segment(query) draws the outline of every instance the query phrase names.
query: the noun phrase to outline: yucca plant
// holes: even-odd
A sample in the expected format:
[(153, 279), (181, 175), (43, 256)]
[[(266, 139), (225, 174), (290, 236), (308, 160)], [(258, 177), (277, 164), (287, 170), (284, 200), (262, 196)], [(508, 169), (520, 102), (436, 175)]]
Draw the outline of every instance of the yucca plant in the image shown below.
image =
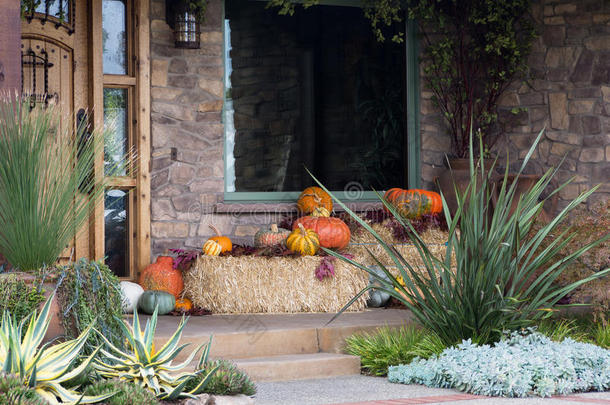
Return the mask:
[[(13, 320), (8, 312), (4, 312), (0, 329), (0, 364), (2, 372), (16, 376), (24, 386), (32, 388), (36, 394), (51, 404), (62, 404), (91, 403), (103, 401), (113, 394), (87, 397), (72, 389), (66, 388), (61, 384), (77, 377), (85, 371), (97, 354), (97, 350), (86, 358), (75, 368), (75, 364), (92, 329), (87, 329), (76, 339), (53, 345), (47, 344), (41, 345), (50, 323), (50, 307), (53, 295), (46, 302), (39, 315), (35, 312), (29, 317), (18, 323)], [(24, 327), (26, 333), (21, 338)]]
[[(157, 308), (146, 323), (145, 330), (142, 332), (137, 311), (134, 312), (133, 325), (121, 321), (122, 328), (129, 347), (129, 350), (121, 350), (100, 334), (110, 350), (101, 349), (102, 358), (97, 359), (94, 364), (99, 375), (105, 378), (112, 378), (136, 384), (149, 390), (160, 400), (172, 400), (191, 397), (201, 393), (218, 368), (204, 370), (202, 365), (206, 363), (211, 344), (211, 338), (209, 344), (203, 344), (193, 351), (183, 363), (172, 366), (172, 362), (184, 348), (190, 344), (178, 345), (187, 320), (183, 317), (177, 329), (167, 342), (159, 351), (155, 352), (153, 343), (157, 321)], [(190, 364), (203, 347), (203, 351), (195, 373), (184, 372), (176, 375), (169, 374), (180, 371)], [(203, 372), (208, 372), (195, 387), (186, 390), (187, 384)]]
[[(0, 251), (13, 266), (25, 271), (37, 270), (46, 265), (53, 265), (58, 257), (88, 218), (94, 205), (101, 202), (105, 185), (103, 180), (97, 183), (93, 171), (95, 160), (103, 153), (103, 141), (100, 133), (94, 131), (90, 135), (88, 125), (83, 121), (75, 133), (72, 126), (73, 116), (64, 115), (57, 106), (37, 107), (31, 108), (30, 104), (17, 96), (0, 96)], [(122, 168), (113, 167), (109, 169), (109, 175)]]
[[(546, 198), (542, 198), (543, 191), (550, 183), (559, 168), (549, 169), (529, 191), (517, 198), (516, 193), (517, 180), (508, 186), (508, 165), (498, 192), (491, 171), (485, 172), (483, 163), (475, 165), (471, 136), (470, 159), (471, 181), (464, 193), (457, 192), (458, 207), (453, 218), (444, 203), (444, 211), (449, 229), (447, 247), (443, 257), (434, 256), (409, 222), (400, 216), (396, 209), (378, 194), (384, 205), (409, 233), (412, 241), (425, 265), (424, 269), (416, 268), (390, 244), (385, 242), (370, 226), (339, 201), (340, 206), (373, 235), (391, 258), (405, 284), (401, 285), (387, 267), (371, 255), (390, 280), (373, 273), (368, 267), (327, 249), (327, 253), (362, 269), (378, 280), (376, 289), (384, 291), (399, 300), (410, 309), (421, 324), (435, 333), (449, 346), (469, 338), (481, 343), (498, 340), (504, 331), (527, 327), (551, 315), (558, 301), (576, 288), (594, 279), (610, 273), (609, 268), (565, 286), (559, 286), (555, 282), (560, 274), (577, 258), (598, 244), (610, 238), (609, 234), (574, 251), (566, 257), (557, 258), (556, 254), (575, 237), (568, 230), (558, 234), (554, 231), (573, 209), (586, 200), (597, 188), (584, 192), (572, 201), (547, 224), (538, 229), (533, 228), (534, 221), (541, 212), (544, 202), (565, 187), (570, 181), (561, 185)], [(518, 173), (522, 173), (543, 135), (542, 130), (532, 145)], [(347, 303), (337, 316), (373, 287), (369, 285)], [(492, 205), (492, 196), (497, 192), (496, 205)], [(511, 213), (513, 199), (517, 202), (515, 211)], [(544, 239), (549, 242), (540, 250)]]

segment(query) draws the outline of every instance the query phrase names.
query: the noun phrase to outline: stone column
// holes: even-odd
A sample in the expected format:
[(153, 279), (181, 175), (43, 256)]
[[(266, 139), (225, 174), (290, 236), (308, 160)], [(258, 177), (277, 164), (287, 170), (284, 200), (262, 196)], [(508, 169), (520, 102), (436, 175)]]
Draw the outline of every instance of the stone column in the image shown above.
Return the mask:
[(20, 14), (20, 0), (0, 0), (0, 10), (3, 10), (0, 14), (0, 90), (21, 89), (20, 62), (21, 25)]

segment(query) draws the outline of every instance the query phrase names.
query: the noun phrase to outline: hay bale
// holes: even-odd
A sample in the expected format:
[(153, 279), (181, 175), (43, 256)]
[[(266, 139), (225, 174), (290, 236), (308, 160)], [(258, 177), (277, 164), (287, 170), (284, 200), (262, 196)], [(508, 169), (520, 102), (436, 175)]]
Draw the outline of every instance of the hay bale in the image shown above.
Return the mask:
[[(368, 274), (339, 260), (334, 260), (335, 276), (319, 281), (313, 273), (321, 261), (321, 257), (264, 257), (256, 256), (224, 257), (202, 256), (185, 275), (185, 292), (195, 305), (209, 309), (216, 313), (285, 313), (308, 312), (337, 312), (352, 298), (368, 284)], [(360, 311), (366, 307), (366, 298), (362, 297), (350, 307), (350, 311)]]
[[(229, 256), (203, 256), (198, 259), (193, 267), (184, 274), (186, 294), (196, 306), (206, 308), (216, 313), (287, 313), (310, 312), (337, 312), (360, 291), (368, 285), (369, 274), (340, 260), (334, 260), (335, 276), (320, 281), (313, 275), (322, 258), (318, 256), (295, 257)], [(376, 263), (366, 250), (369, 249), (383, 264), (388, 266), (392, 272), (398, 273), (391, 259), (373, 236), (362, 228), (352, 234), (352, 241), (344, 252), (353, 255), (356, 262), (369, 266)], [(415, 267), (423, 268), (423, 263), (412, 243), (399, 242), (394, 239), (390, 229), (382, 224), (372, 224), (373, 229), (386, 241), (393, 244), (400, 253)], [(436, 230), (428, 230), (421, 235), (431, 251), (438, 257), (443, 257), (446, 248), (447, 232)], [(366, 294), (350, 307), (349, 311), (360, 311), (366, 307)]]

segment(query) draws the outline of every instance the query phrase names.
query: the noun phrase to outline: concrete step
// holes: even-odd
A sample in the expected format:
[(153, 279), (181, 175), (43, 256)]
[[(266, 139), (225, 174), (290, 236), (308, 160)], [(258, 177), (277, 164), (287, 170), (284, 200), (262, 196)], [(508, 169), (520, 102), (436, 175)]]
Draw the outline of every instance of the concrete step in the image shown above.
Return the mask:
[(356, 375), (360, 373), (360, 357), (333, 353), (314, 353), (308, 354), (275, 356), (245, 359), (237, 359), (235, 362), (239, 368), (247, 372), (250, 377), (255, 381), (259, 382), (274, 381), (285, 381), (318, 378), (337, 376)]
[[(358, 313), (346, 313), (330, 324), (326, 324), (331, 318), (333, 314), (279, 314), (241, 315), (215, 315), (190, 318), (183, 332), (181, 343), (192, 343), (192, 345), (181, 352), (176, 361), (184, 360), (196, 346), (209, 340), (210, 335), (214, 335), (210, 355), (214, 358), (241, 359), (304, 354), (316, 354), (320, 352), (341, 353), (344, 346), (345, 338), (356, 332), (371, 332), (384, 325), (397, 327), (410, 322), (411, 316), (409, 311), (394, 309), (377, 309)], [(179, 317), (163, 316), (158, 319), (155, 347), (160, 348), (175, 330), (180, 319)]]

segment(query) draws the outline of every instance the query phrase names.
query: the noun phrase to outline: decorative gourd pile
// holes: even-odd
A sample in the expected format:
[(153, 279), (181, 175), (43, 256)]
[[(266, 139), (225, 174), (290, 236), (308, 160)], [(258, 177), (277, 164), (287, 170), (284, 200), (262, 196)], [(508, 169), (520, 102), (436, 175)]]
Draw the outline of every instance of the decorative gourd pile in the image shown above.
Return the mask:
[(145, 313), (152, 314), (157, 307), (158, 309), (158, 314), (163, 315), (167, 314), (175, 310), (188, 311), (192, 308), (192, 303), (187, 299), (181, 298), (184, 288), (184, 284), (181, 270), (174, 268), (173, 258), (168, 256), (159, 256), (155, 263), (150, 264), (140, 273), (139, 284), (127, 282), (122, 282), (121, 287), (125, 301), (124, 312), (133, 312), (136, 307)]

